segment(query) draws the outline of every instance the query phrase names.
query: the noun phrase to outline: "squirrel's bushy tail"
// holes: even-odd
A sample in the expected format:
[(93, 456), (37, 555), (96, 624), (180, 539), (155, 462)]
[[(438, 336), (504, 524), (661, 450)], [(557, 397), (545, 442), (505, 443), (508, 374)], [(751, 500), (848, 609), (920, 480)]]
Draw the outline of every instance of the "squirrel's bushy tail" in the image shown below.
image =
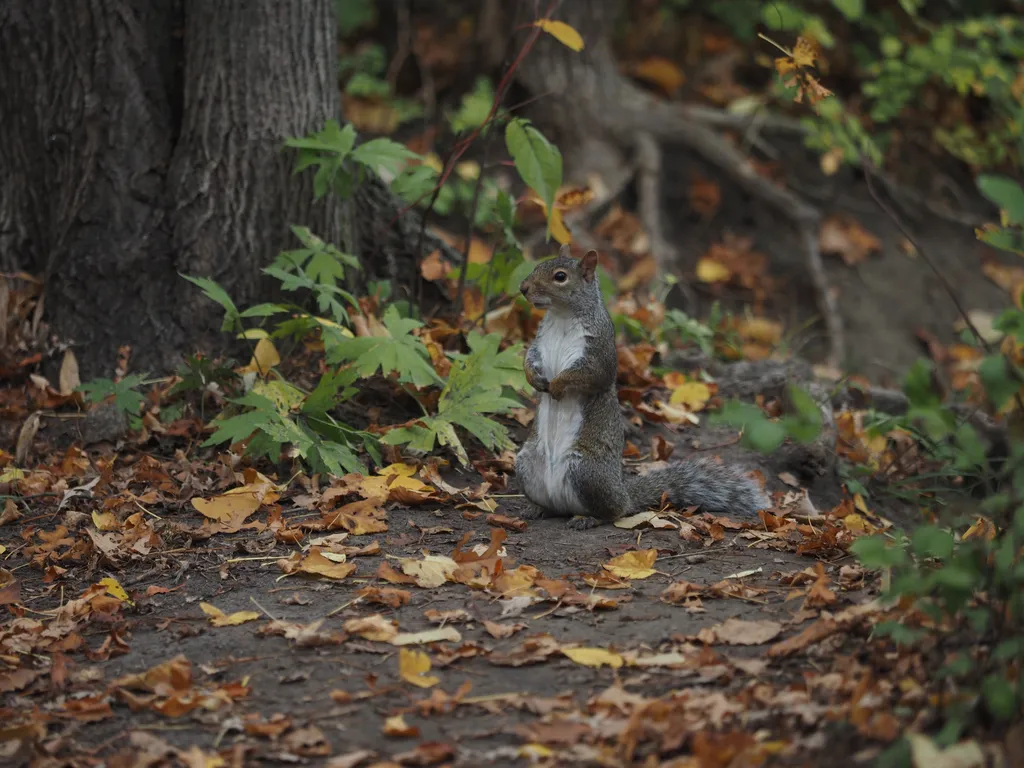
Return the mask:
[(643, 475), (624, 474), (627, 491), (630, 497), (632, 513), (660, 507), (663, 493), (667, 493), (669, 501), (679, 510), (696, 505), (706, 512), (750, 517), (755, 516), (759, 510), (771, 508), (771, 500), (755, 483), (737, 468), (718, 463), (708, 457), (681, 461)]

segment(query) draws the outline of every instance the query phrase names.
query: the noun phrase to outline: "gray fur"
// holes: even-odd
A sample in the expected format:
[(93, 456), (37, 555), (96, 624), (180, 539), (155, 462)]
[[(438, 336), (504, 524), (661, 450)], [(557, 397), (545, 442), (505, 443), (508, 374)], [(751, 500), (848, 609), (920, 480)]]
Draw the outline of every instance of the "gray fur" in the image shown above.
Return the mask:
[[(643, 475), (625, 474), (621, 463), (625, 439), (616, 386), (617, 355), (613, 323), (594, 279), (589, 279), (580, 261), (569, 257), (564, 248), (557, 258), (539, 264), (523, 284), (524, 295), (536, 305), (550, 309), (526, 355), (525, 367), (547, 410), (555, 405), (554, 396), (577, 398), (583, 415), (569, 452), (553, 456), (550, 428), (547, 442), (538, 436), (536, 418), (529, 437), (516, 457), (516, 474), (532, 508), (526, 517), (550, 516), (573, 517), (568, 526), (582, 529), (660, 506), (663, 494), (679, 509), (696, 506), (710, 512), (750, 517), (772, 505), (769, 497), (737, 468), (720, 464), (708, 458), (686, 460)], [(565, 364), (546, 371), (538, 347), (543, 344), (550, 354), (552, 339), (560, 339), (566, 315), (579, 320), (585, 330), (585, 351), (580, 358), (565, 358)], [(574, 517), (574, 509), (551, 507), (566, 504), (587, 510), (587, 516)], [(570, 279), (557, 283), (552, 278), (561, 269), (570, 272)], [(570, 502), (549, 501), (556, 497)], [(559, 477), (567, 486), (558, 486)]]
[(681, 461), (643, 475), (625, 475), (625, 483), (631, 501), (632, 513), (660, 507), (662, 494), (667, 493), (670, 504), (679, 509), (695, 506), (709, 512), (749, 517), (755, 516), (759, 510), (771, 508), (771, 500), (759, 487), (735, 467), (721, 464), (707, 457)]

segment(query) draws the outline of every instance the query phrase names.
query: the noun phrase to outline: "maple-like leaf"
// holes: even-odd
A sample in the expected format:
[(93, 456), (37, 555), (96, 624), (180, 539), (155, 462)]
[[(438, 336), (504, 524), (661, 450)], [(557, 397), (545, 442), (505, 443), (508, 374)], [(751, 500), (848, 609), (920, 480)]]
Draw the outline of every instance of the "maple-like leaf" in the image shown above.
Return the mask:
[(327, 363), (334, 364), (352, 362), (360, 377), (371, 377), (379, 371), (385, 375), (397, 371), (400, 382), (410, 382), (419, 387), (442, 383), (440, 378), (431, 364), (428, 352), (422, 341), (410, 332), (423, 324), (414, 319), (401, 317), (396, 307), (391, 305), (385, 313), (382, 319), (388, 335), (358, 337), (350, 339), (343, 339), (327, 348)]
[(423, 452), (431, 452), (436, 442), (452, 449), (459, 461), (466, 467), (469, 463), (468, 454), (455, 428), (460, 426), (481, 441), (487, 449), (502, 450), (514, 447), (506, 428), (486, 415), (492, 413), (506, 413), (520, 405), (518, 401), (503, 395), (503, 384), (515, 378), (510, 367), (513, 358), (505, 352), (497, 354), (497, 344), (481, 339), (476, 350), (452, 366), (447, 383), (440, 396), (436, 415), (424, 418), (417, 424), (393, 430), (382, 438), (383, 442), (394, 445), (408, 444), (411, 449)]

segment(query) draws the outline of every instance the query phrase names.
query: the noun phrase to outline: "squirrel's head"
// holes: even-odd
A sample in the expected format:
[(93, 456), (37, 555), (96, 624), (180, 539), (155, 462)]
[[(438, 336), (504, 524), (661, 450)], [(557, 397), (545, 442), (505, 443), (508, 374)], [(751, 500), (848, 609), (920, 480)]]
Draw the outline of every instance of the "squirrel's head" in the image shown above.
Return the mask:
[(569, 245), (562, 245), (556, 258), (539, 263), (520, 286), (521, 293), (535, 306), (542, 309), (553, 308), (571, 309), (575, 307), (583, 307), (594, 299), (590, 298), (595, 295), (600, 299), (600, 293), (597, 281), (596, 270), (598, 255), (595, 250), (590, 250), (580, 259), (572, 258)]

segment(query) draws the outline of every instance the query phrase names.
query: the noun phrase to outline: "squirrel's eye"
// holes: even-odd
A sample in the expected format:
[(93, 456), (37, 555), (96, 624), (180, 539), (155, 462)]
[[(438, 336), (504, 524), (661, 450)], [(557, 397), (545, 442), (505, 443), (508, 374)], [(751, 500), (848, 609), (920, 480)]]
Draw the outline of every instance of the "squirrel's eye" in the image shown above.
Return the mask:
[(555, 282), (560, 283), (564, 283), (567, 279), (567, 273), (563, 271), (559, 271), (554, 274), (553, 278), (554, 278)]

